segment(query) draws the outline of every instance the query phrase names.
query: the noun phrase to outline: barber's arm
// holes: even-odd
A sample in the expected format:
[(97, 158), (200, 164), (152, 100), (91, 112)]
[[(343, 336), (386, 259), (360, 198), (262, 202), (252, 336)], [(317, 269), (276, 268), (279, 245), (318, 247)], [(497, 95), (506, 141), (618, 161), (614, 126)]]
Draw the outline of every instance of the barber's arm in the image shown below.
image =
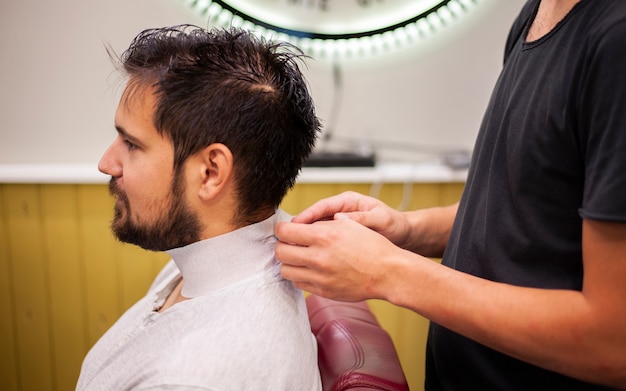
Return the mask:
[(486, 280), (451, 269), (398, 246), (382, 235), (349, 218), (307, 224), (286, 223), (276, 226), (276, 234), (280, 241), (276, 249), (277, 258), (283, 263), (282, 273), (299, 287), (311, 292), (341, 300), (355, 301), (370, 298), (384, 299), (396, 305), (408, 308), (448, 328), (501, 352), (542, 367), (584, 380), (626, 389), (626, 256), (626, 225), (585, 220), (583, 224), (583, 252), (585, 273), (582, 291), (534, 289), (509, 285)]
[(626, 390), (626, 294), (626, 224), (611, 223), (583, 220), (583, 252), (584, 274), (582, 291), (537, 289), (514, 286), (485, 280), (447, 268), (437, 263), (401, 257), (394, 253), (386, 261), (386, 271), (380, 284), (390, 291), (384, 298), (397, 305), (409, 308), (437, 323), (501, 352), (536, 365), (585, 381), (603, 384)]

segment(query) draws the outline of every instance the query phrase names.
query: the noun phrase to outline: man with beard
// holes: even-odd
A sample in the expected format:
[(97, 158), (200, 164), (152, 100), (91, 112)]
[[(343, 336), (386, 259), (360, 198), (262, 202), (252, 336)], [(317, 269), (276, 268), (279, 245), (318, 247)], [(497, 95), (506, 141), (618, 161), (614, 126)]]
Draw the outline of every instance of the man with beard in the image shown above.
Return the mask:
[(85, 358), (77, 386), (77, 390), (178, 389), (225, 389), (320, 390), (315, 340), (311, 333), (302, 292), (280, 276), (280, 269), (274, 257), (274, 224), (289, 217), (277, 208), (286, 192), (293, 186), (302, 164), (314, 145), (320, 124), (298, 63), (302, 53), (287, 45), (267, 42), (241, 30), (208, 30), (186, 25), (144, 31), (137, 36), (119, 60), (128, 79), (115, 116), (115, 125), (118, 135), (99, 163), (99, 170), (111, 176), (110, 191), (116, 201), (112, 229), (119, 240), (153, 251), (167, 251), (172, 258), (155, 280), (144, 298), (131, 307), (100, 339)]

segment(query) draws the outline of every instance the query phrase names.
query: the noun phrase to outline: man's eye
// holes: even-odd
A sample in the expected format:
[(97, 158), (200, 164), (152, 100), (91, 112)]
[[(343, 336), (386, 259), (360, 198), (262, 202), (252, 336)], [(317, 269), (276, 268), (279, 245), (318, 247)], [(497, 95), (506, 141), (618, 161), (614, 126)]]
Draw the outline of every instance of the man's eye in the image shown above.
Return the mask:
[(128, 150), (133, 150), (137, 148), (137, 146), (131, 142), (127, 140), (124, 140), (125, 145), (127, 146)]

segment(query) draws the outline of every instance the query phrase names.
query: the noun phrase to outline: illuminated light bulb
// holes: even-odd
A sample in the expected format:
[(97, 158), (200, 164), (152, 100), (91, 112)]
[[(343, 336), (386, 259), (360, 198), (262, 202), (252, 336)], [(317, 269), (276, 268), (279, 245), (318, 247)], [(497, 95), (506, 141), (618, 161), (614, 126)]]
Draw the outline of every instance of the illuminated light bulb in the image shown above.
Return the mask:
[(416, 22), (416, 24), (417, 28), (420, 34), (420, 37), (423, 38), (428, 37), (433, 32), (431, 26), (425, 19), (421, 19)]
[(217, 17), (217, 24), (224, 27), (228, 26), (233, 17), (233, 15), (230, 11), (226, 10), (222, 10), (220, 14)]
[(348, 57), (350, 57), (353, 55), (358, 55), (360, 48), (359, 43), (360, 45), (359, 39), (355, 38), (352, 38), (346, 41), (346, 48)]
[(393, 31), (394, 39), (394, 40), (399, 47), (406, 45), (410, 43), (410, 39), (404, 26)]
[(416, 23), (411, 23), (406, 26), (403, 30), (406, 36), (408, 42), (413, 42), (417, 41), (420, 37), (420, 33), (418, 28), (417, 27)]
[(236, 15), (231, 19), (230, 24), (233, 27), (240, 28), (242, 27), (244, 23), (244, 19), (237, 15)]
[(314, 39), (313, 42), (312, 48), (313, 56), (321, 55), (323, 51), (322, 49), (323, 41), (318, 39)]
[(439, 17), (440, 16), (436, 13), (430, 13), (426, 18), (430, 26), (432, 32), (435, 32), (443, 28), (444, 26), (443, 20)]
[(382, 42), (382, 45), (383, 49), (389, 50), (396, 46), (396, 41), (394, 35), (392, 31), (388, 31), (380, 35), (380, 38)]
[(242, 29), (250, 31), (253, 31), (256, 27), (252, 22), (245, 20), (242, 26), (241, 27)]
[(437, 11), (437, 15), (438, 15), (443, 25), (447, 25), (448, 24), (454, 20), (454, 16), (451, 12), (447, 7), (442, 7)]
[(475, 2), (475, 0), (458, 0), (459, 4), (465, 8), (466, 10), (473, 6)]
[(462, 14), (463, 12), (464, 14), (464, 8), (460, 5), (458, 1), (455, 0), (448, 3), (447, 7), (453, 14), (457, 16)]
[(211, 3), (211, 5), (207, 8), (209, 17), (217, 18), (221, 13), (223, 8), (216, 3)]
[(311, 44), (311, 40), (312, 39), (304, 37), (306, 38), (301, 38), (294, 42), (295, 45), (306, 54), (310, 54)]

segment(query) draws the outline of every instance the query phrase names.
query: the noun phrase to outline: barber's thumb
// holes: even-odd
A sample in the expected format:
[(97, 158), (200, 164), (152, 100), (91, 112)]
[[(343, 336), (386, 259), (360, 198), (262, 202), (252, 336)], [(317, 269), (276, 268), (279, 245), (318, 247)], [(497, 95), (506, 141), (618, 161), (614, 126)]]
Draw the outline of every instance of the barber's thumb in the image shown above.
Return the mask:
[(334, 219), (337, 220), (352, 220), (361, 223), (364, 217), (362, 213), (358, 212), (339, 212), (334, 215)]

